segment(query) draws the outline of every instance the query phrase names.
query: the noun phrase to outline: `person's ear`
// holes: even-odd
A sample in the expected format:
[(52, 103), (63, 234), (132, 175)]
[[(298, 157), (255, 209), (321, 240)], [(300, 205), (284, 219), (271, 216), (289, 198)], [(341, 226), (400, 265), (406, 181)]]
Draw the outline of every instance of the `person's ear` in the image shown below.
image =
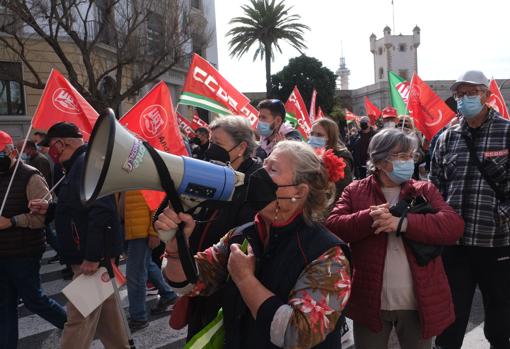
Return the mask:
[(310, 190), (309, 184), (303, 183), (296, 186), (297, 190), (296, 196), (300, 198), (305, 198), (308, 194)]
[(239, 157), (243, 157), (241, 156), (245, 155), (247, 148), (247, 143), (244, 141), (240, 143), (238, 147), (239, 148), (238, 153)]

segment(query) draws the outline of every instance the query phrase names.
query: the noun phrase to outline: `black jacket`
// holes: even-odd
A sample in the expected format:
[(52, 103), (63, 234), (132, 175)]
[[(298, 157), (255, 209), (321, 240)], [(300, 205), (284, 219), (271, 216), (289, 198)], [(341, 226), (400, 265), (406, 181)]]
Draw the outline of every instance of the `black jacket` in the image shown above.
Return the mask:
[[(199, 251), (203, 251), (219, 241), (227, 232), (233, 228), (244, 224), (253, 220), (256, 213), (245, 201), (247, 186), (243, 186), (236, 188), (232, 200), (229, 205), (218, 209), (209, 210), (195, 217), (196, 220), (203, 221), (210, 221), (210, 223), (204, 223), (198, 224), (190, 237), (190, 247), (194, 255)], [(188, 338), (189, 339), (214, 319), (222, 303), (223, 293), (220, 291), (209, 297), (195, 297), (191, 298), (189, 307)], [(262, 163), (257, 159), (247, 158), (240, 166), (237, 171), (244, 173), (246, 179), (254, 172), (262, 167)]]
[(106, 255), (113, 257), (120, 255), (122, 248), (122, 236), (119, 218), (116, 211), (116, 205), (114, 195), (109, 195), (96, 200), (89, 206), (83, 206), (80, 197), (80, 191), (84, 169), (85, 154), (88, 146), (84, 145), (77, 149), (70, 159), (63, 164), (66, 176), (59, 186), (58, 202), (54, 208), (55, 220), (55, 225), (60, 244), (60, 253), (65, 264), (80, 264), (84, 259), (94, 262), (100, 261)]

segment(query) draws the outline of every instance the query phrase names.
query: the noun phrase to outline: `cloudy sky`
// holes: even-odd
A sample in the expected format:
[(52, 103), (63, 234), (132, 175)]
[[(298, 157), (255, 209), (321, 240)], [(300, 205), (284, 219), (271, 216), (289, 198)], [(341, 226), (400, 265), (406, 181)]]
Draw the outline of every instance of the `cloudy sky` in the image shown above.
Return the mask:
[[(418, 73), (423, 80), (454, 79), (464, 70), (475, 69), (483, 70), (488, 77), (494, 76), (499, 79), (510, 78), (510, 28), (508, 24), (510, 12), (510, 1), (504, 0), (394, 0), (395, 12), (395, 29), (392, 33), (412, 34), (412, 30), (416, 24), (421, 28), (421, 44), (418, 50)], [(305, 37), (308, 48), (305, 53), (318, 59), (331, 70), (336, 71), (339, 65), (341, 41), (348, 68), (351, 70), (350, 88), (359, 88), (373, 83), (373, 59), (369, 45), (369, 36), (374, 32), (379, 39), (383, 34), (383, 28), (387, 25), (392, 26), (392, 11), (391, 0), (286, 0), (287, 4), (293, 6), (293, 13), (301, 14), (301, 21), (312, 28)], [(216, 0), (217, 34), (220, 72), (235, 86), (242, 91), (265, 91), (265, 73), (263, 60), (252, 61), (253, 50), (241, 59), (230, 58), (225, 34), (231, 26), (228, 23), (231, 18), (242, 14), (240, 6), (249, 2), (248, 0)], [(277, 56), (272, 66), (272, 73), (279, 71), (287, 64), (289, 59), (298, 55), (297, 51), (287, 46), (283, 46), (283, 54)]]

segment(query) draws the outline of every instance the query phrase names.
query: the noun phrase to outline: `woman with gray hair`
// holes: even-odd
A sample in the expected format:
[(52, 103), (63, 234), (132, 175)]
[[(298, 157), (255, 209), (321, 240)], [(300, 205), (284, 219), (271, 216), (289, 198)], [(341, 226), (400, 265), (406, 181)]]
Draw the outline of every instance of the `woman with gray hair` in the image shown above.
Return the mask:
[[(334, 194), (334, 184), (330, 177), (335, 177), (337, 171), (329, 165), (334, 161), (325, 161), (317, 156), (309, 145), (295, 141), (280, 141), (264, 163), (264, 167), (251, 176), (248, 191), (248, 200), (258, 203), (259, 212), (252, 223), (231, 230), (214, 246), (194, 256), (199, 273), (196, 284), (188, 284), (178, 257), (175, 239), (168, 242), (166, 246), (167, 265), (164, 271), (175, 291), (207, 298), (223, 289), (225, 296), (222, 304), (225, 330), (224, 348), (258, 349), (279, 347), (288, 348), (341, 348), (339, 320), (350, 293), (350, 271), (345, 244), (316, 221), (324, 211)], [(154, 226), (159, 230), (175, 229), (179, 223), (184, 223), (183, 233), (188, 236), (194, 230), (195, 222), (191, 216), (182, 213), (178, 215), (168, 207), (158, 218)], [(245, 252), (241, 245), (247, 245)]]
[[(371, 173), (369, 177), (352, 183), (346, 188), (327, 220), (326, 226), (350, 245), (352, 250), (354, 273), (352, 295), (345, 314), (354, 321), (354, 340), (357, 349), (387, 348), (390, 332), (395, 328), (402, 349), (431, 349), (432, 337), (438, 335), (453, 322), (455, 315), (449, 287), (440, 256), (440, 246), (454, 244), (462, 236), (464, 224), (462, 218), (445, 202), (439, 192), (430, 182), (411, 180), (414, 167), (413, 157), (416, 147), (415, 138), (394, 128), (381, 130), (372, 139), (368, 149), (369, 155), (368, 168)], [(435, 251), (425, 256), (424, 251)], [(418, 202), (422, 213), (418, 213)]]
[[(205, 153), (205, 160), (213, 163), (231, 166), (234, 170), (244, 173), (246, 178), (262, 167), (261, 161), (251, 157), (257, 146), (255, 140), (254, 133), (247, 119), (241, 116), (224, 116), (214, 120), (209, 127), (210, 131), (209, 146)], [(203, 251), (219, 241), (225, 232), (237, 226), (253, 221), (256, 212), (252, 208), (245, 204), (247, 186), (236, 187), (231, 202), (226, 206), (214, 209), (203, 209), (194, 216), (195, 220), (200, 223), (196, 225), (189, 239), (190, 250), (194, 253)], [(196, 297), (190, 300), (185, 314), (179, 313), (184, 311), (185, 306), (176, 307), (180, 310), (172, 314), (172, 319), (187, 318), (188, 332), (188, 338), (190, 338), (207, 324), (214, 319), (221, 305), (223, 293), (219, 292), (211, 297)], [(183, 327), (184, 323), (181, 323), (175, 327)]]

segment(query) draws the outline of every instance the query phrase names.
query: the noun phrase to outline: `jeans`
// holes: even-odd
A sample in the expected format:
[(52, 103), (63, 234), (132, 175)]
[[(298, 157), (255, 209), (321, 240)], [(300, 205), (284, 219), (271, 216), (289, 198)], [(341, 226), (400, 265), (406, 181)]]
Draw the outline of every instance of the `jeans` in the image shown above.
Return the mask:
[(152, 254), (146, 238), (141, 239), (128, 240), (126, 271), (129, 306), (129, 311), (131, 319), (139, 321), (148, 321), (148, 315), (146, 307), (146, 283), (149, 279), (158, 290), (161, 298), (175, 299), (177, 296), (163, 278), (161, 270), (152, 260)]
[(475, 289), (478, 286), (482, 294), (485, 315), (484, 334), (493, 349), (510, 349), (510, 246), (492, 248), (469, 246), (450, 246), (445, 248), (442, 257), (449, 282), (455, 308), (456, 318), (455, 322), (446, 329), (441, 335), (436, 338), (436, 345), (442, 349), (460, 349), (462, 344), (469, 318)]
[(62, 329), (67, 319), (66, 313), (63, 307), (47, 296), (43, 294), (41, 287), (39, 272), (40, 268), (40, 257), (27, 257), (25, 258), (20, 258), (0, 260), (0, 348), (5, 349), (16, 348), (18, 339), (18, 301), (20, 297), (28, 309), (32, 312), (40, 316), (58, 328)]

